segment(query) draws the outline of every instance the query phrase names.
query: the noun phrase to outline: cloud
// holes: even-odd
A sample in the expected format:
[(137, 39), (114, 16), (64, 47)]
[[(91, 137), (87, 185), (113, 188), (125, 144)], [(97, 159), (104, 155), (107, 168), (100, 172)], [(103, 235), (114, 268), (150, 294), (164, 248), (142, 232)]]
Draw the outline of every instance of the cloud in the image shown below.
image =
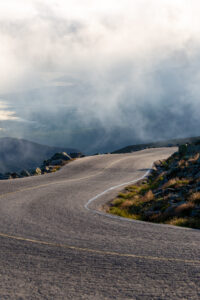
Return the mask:
[[(71, 146), (95, 149), (109, 149), (134, 142), (188, 135), (198, 135), (200, 122), (199, 99), (200, 92), (199, 85), (200, 71), (199, 49), (200, 51), (199, 36), (200, 20), (198, 14), (200, 5), (197, 1), (175, 0), (141, 0), (107, 1), (75, 0), (67, 1), (61, 0), (27, 1), (21, 0), (15, 1), (7, 0), (6, 4), (0, 3), (0, 64), (2, 72), (0, 74), (0, 92), (16, 113), (6, 110), (1, 113), (3, 119), (15, 121), (19, 118), (31, 122), (24, 128), (18, 123), (14, 131), (16, 135), (36, 138), (47, 143), (62, 143), (64, 135), (65, 143), (72, 143)], [(39, 134), (37, 128), (42, 129)]]
[[(9, 110), (9, 106), (5, 103), (6, 102), (0, 101), (0, 121), (14, 121), (12, 120), (17, 121), (21, 120), (19, 119), (21, 118), (17, 117), (15, 111)], [(3, 132), (3, 130), (1, 127), (0, 130), (2, 130)]]

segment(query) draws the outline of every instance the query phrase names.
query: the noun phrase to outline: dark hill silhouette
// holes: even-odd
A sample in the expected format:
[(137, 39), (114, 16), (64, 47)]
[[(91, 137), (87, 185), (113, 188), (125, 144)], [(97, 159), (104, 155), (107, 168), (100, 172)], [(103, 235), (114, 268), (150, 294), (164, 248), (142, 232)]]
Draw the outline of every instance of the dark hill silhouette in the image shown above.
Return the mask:
[(189, 143), (195, 143), (200, 141), (200, 137), (198, 136), (199, 137), (195, 137), (185, 138), (175, 139), (160, 141), (150, 143), (142, 144), (138, 144), (127, 146), (125, 147), (112, 152), (113, 154), (122, 153), (128, 153), (136, 151), (138, 151), (149, 148), (154, 148), (167, 147), (171, 147), (178, 146)]
[(23, 139), (11, 138), (6, 137), (4, 138), (0, 138), (0, 173), (11, 172), (15, 172), (19, 171), (23, 169), (27, 169), (36, 167), (42, 164), (43, 160), (47, 159), (57, 152), (64, 152), (71, 153), (80, 152), (77, 150), (72, 148), (62, 147), (51, 147), (46, 145), (42, 145), (37, 143), (28, 141)]

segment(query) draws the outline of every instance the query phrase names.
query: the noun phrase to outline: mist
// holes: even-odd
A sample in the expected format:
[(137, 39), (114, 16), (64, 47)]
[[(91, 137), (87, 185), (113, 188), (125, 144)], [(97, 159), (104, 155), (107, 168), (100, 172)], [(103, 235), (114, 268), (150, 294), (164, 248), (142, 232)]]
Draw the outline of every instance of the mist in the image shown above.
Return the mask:
[(199, 16), (200, 4), (196, 1), (161, 0), (109, 1), (83, 0), (57, 1), (34, 1), (10, 0), (0, 6), (0, 129), (0, 136), (8, 136), (19, 137), (54, 146), (65, 146), (77, 148), (86, 153), (107, 152), (131, 144), (154, 141), (165, 139), (200, 135), (200, 114), (199, 103), (200, 87), (199, 83), (200, 75), (200, 38), (200, 21)]

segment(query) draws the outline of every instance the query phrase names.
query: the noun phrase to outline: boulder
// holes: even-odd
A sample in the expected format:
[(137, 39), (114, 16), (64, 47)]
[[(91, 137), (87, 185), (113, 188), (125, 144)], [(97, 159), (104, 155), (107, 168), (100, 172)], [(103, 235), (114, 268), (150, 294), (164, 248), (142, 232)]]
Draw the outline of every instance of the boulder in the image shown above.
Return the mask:
[(26, 170), (22, 170), (20, 173), (20, 175), (23, 177), (27, 177), (32, 175)]
[(54, 154), (51, 158), (50, 161), (57, 160), (62, 160), (67, 161), (71, 160), (71, 157), (65, 152), (62, 152)]
[(186, 144), (184, 145), (180, 145), (179, 148), (179, 154), (183, 156), (186, 155), (186, 156), (190, 156), (192, 155), (200, 152), (200, 144)]
[(41, 175), (42, 173), (42, 171), (38, 166), (35, 170), (34, 168), (33, 174), (36, 175)]
[(49, 166), (49, 172), (53, 172), (55, 169), (55, 167), (53, 166)]
[(79, 152), (75, 153), (77, 152), (73, 153), (70, 153), (70, 157), (74, 159), (74, 158), (78, 158), (82, 157), (82, 153)]
[(179, 154), (181, 155), (185, 155), (187, 153), (188, 145), (189, 144), (183, 144), (185, 145), (180, 145), (179, 148)]
[(20, 178), (20, 175), (17, 173), (16, 172), (9, 174), (13, 177), (11, 178)]
[(64, 164), (64, 161), (60, 159), (56, 160), (54, 160), (50, 161), (50, 165), (55, 166), (59, 165), (60, 166)]
[(158, 167), (162, 167), (163, 163), (165, 160), (158, 160), (154, 162), (154, 166), (158, 168)]
[(47, 166), (43, 166), (41, 170), (43, 171), (41, 172), (48, 173), (50, 172), (50, 168)]

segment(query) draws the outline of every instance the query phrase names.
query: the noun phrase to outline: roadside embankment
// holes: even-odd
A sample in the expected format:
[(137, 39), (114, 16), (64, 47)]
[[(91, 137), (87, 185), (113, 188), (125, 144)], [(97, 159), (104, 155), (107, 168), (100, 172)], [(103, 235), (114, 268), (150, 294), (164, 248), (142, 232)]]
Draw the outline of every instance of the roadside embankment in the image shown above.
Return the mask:
[(155, 162), (153, 167), (148, 177), (133, 185), (128, 186), (113, 200), (107, 205), (107, 212), (124, 217), (145, 221), (152, 222), (169, 224), (173, 225), (182, 226), (200, 229), (200, 143), (194, 143), (180, 146), (178, 151), (165, 160)]
[(24, 169), (22, 171), (18, 172), (8, 172), (4, 174), (0, 174), (0, 180), (13, 179), (26, 177), (40, 175), (51, 173), (58, 171), (61, 167), (65, 165), (79, 157), (83, 156), (82, 154), (78, 153), (72, 153), (72, 155), (69, 155), (65, 152), (58, 152), (60, 153), (56, 153), (49, 159), (44, 161), (40, 167), (39, 166), (35, 168), (29, 169), (28, 170)]

